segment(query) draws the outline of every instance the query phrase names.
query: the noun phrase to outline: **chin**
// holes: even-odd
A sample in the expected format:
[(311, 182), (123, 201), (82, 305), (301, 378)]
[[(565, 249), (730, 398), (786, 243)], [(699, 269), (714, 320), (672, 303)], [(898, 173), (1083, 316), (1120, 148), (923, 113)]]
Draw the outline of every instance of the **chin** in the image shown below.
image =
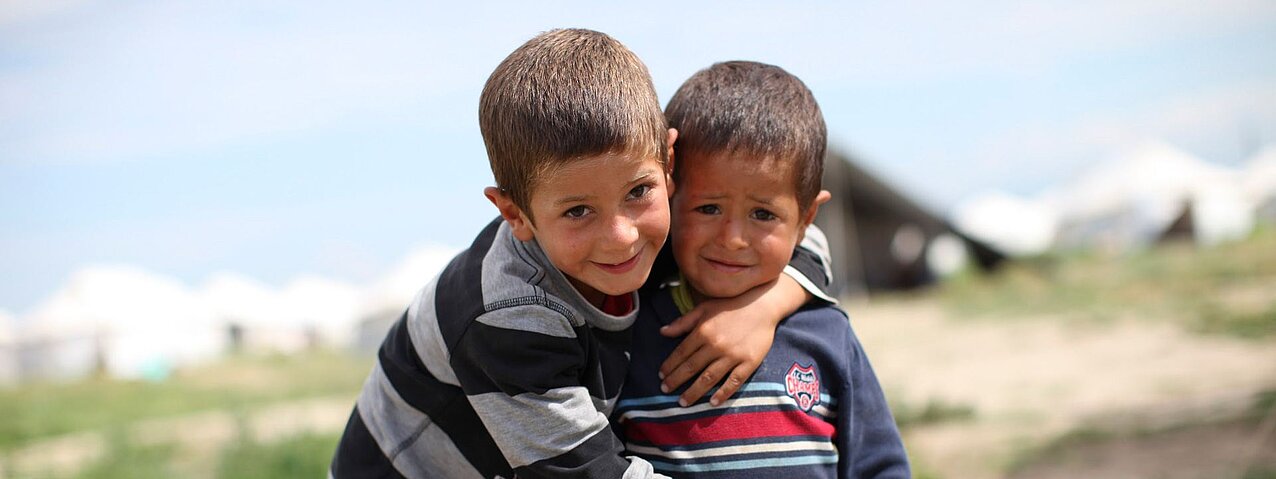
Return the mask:
[[(750, 287), (718, 287), (714, 288), (697, 288), (704, 296), (715, 298), (731, 298), (742, 294), (750, 289)], [(705, 283), (696, 283), (700, 285)]]
[(599, 291), (610, 296), (620, 296), (639, 290), (643, 284), (642, 280), (632, 284), (627, 283), (623, 284), (618, 284), (613, 288), (599, 288)]

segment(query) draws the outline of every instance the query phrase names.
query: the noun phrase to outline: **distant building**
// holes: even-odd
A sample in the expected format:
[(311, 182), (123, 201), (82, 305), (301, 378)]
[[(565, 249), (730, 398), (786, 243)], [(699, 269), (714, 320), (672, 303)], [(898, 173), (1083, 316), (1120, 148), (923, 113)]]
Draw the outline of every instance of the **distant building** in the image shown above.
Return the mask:
[(99, 373), (122, 378), (162, 379), (174, 368), (210, 361), (220, 356), (226, 349), (224, 326), (218, 323), (213, 312), (175, 280), (129, 267), (90, 267), (75, 273), (67, 284), (38, 307), (24, 322), (18, 354), (19, 367), (22, 378), (71, 379)]
[(18, 362), (17, 343), (14, 324), (14, 318), (5, 311), (0, 311), (0, 386), (10, 385), (18, 381), (20, 372)]
[(966, 263), (985, 270), (993, 268), (1006, 258), (1002, 253), (958, 231), (947, 221), (927, 211), (905, 195), (855, 164), (851, 157), (831, 150), (825, 160), (823, 186), (833, 194), (832, 200), (821, 207), (815, 222), (826, 234), (833, 259), (834, 289), (836, 293), (855, 295), (875, 291), (909, 289), (930, 283), (943, 274)]
[[(1056, 194), (1051, 200), (1062, 213), (1056, 246), (1065, 249), (1093, 248), (1116, 253), (1146, 247), (1162, 240), (1171, 238), (1209, 245), (1245, 237), (1253, 228), (1255, 200), (1248, 198), (1247, 178), (1241, 171), (1207, 162), (1165, 143), (1149, 142), (1120, 151), (1110, 159), (1094, 165)], [(1254, 185), (1255, 194), (1261, 191), (1261, 185)]]

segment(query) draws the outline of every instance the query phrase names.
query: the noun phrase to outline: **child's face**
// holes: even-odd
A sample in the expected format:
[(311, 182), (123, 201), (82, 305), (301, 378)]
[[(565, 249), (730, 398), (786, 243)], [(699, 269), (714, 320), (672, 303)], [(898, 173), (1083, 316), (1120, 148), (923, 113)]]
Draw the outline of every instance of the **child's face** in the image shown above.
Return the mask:
[(513, 224), (516, 236), (525, 241), (535, 237), (553, 264), (569, 278), (577, 289), (594, 305), (601, 304), (604, 295), (622, 295), (639, 289), (648, 277), (653, 263), (667, 236), (670, 225), (669, 207), (670, 179), (656, 158), (639, 159), (624, 155), (605, 154), (572, 162), (547, 175), (532, 192), (529, 206), (535, 218), (535, 225), (528, 221)]
[(787, 264), (810, 219), (800, 214), (791, 168), (752, 158), (723, 155), (698, 155), (679, 162), (682, 178), (672, 202), (672, 232), (673, 250), (680, 270), (696, 292), (708, 297), (734, 297), (756, 286), (778, 278)]

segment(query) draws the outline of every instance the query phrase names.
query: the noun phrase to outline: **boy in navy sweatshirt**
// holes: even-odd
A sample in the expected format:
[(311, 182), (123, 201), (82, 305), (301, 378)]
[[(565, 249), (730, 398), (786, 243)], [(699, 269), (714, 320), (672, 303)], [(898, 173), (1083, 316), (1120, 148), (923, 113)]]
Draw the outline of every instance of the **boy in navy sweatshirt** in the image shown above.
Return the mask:
[(629, 454), (645, 459), (660, 473), (678, 477), (909, 477), (907, 458), (883, 392), (844, 312), (831, 305), (809, 305), (781, 322), (768, 355), (734, 398), (721, 402), (700, 402), (686, 407), (656, 379), (661, 362), (678, 344), (657, 331), (702, 301), (733, 297), (780, 276), (819, 208), (831, 195), (819, 187), (827, 135), (821, 112), (809, 90), (798, 78), (775, 66), (751, 62), (725, 62), (696, 73), (682, 85), (665, 110), (670, 126), (680, 132), (674, 147), (678, 154), (678, 167), (673, 174), (676, 190), (671, 203), (671, 242), (681, 275), (643, 297), (635, 327), (630, 369), (613, 420)]

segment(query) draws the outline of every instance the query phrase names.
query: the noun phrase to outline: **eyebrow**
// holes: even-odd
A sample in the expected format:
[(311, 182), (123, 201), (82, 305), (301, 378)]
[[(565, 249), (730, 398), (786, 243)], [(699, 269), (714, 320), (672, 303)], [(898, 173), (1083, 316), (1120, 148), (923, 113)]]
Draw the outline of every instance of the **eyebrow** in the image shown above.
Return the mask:
[(583, 202), (591, 197), (587, 195), (580, 195), (578, 196), (573, 196), (562, 198), (555, 201), (554, 205), (558, 206), (571, 203), (576, 203)]
[[(765, 198), (750, 194), (746, 195), (749, 200), (769, 206), (772, 206), (776, 203), (770, 198)], [(703, 200), (718, 200), (729, 196), (725, 194), (713, 194), (711, 195), (697, 195), (696, 198)]]
[[(630, 186), (655, 176), (658, 172), (654, 169), (646, 169), (638, 172), (633, 179), (626, 183), (626, 186)], [(592, 198), (590, 195), (578, 195), (561, 198), (555, 201), (553, 205), (558, 206), (566, 204), (583, 202)]]
[(659, 172), (655, 169), (650, 168), (646, 168), (640, 171), (626, 184), (631, 185), (647, 179), (651, 177), (656, 176)]

